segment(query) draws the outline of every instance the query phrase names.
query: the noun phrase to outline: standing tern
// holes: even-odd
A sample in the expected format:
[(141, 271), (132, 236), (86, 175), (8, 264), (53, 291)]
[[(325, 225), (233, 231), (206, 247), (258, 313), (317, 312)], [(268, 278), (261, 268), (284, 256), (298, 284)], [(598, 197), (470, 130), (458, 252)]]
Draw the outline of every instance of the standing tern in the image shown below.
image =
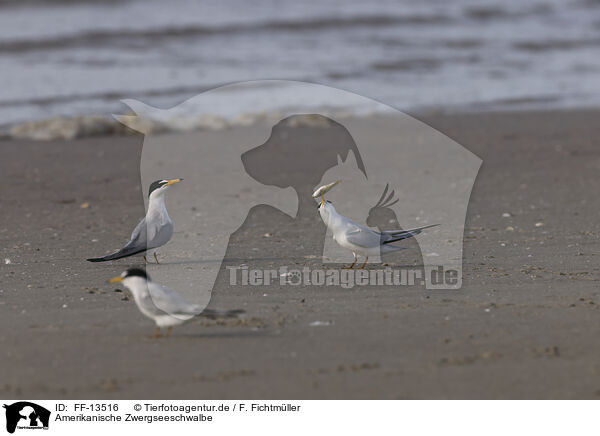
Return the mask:
[(435, 224), (407, 230), (392, 230), (377, 232), (365, 226), (356, 223), (338, 213), (330, 201), (325, 200), (324, 195), (335, 186), (342, 181), (341, 180), (319, 187), (313, 194), (314, 199), (320, 197), (320, 203), (318, 207), (320, 215), (324, 223), (333, 232), (333, 238), (337, 244), (344, 248), (351, 250), (354, 256), (354, 261), (347, 269), (352, 269), (357, 262), (357, 254), (366, 258), (359, 269), (365, 268), (369, 256), (379, 255), (401, 250), (402, 247), (395, 246), (390, 244), (412, 237), (419, 234), (425, 229), (439, 225)]
[(141, 313), (154, 321), (156, 325), (155, 338), (159, 337), (161, 328), (168, 327), (166, 337), (170, 335), (173, 326), (179, 325), (196, 317), (204, 317), (213, 319), (219, 317), (236, 317), (245, 311), (240, 309), (224, 311), (205, 309), (204, 306), (188, 303), (180, 294), (157, 283), (152, 281), (145, 271), (139, 268), (130, 268), (118, 276), (110, 279), (110, 283), (121, 283), (132, 292), (136, 304)]
[(144, 253), (144, 259), (147, 263), (146, 254), (153, 254), (157, 264), (159, 262), (156, 253), (156, 249), (166, 244), (172, 237), (174, 228), (173, 223), (168, 214), (166, 209), (164, 197), (165, 193), (171, 185), (181, 182), (184, 179), (174, 179), (170, 180), (157, 180), (150, 185), (149, 192), (148, 210), (145, 216), (135, 228), (128, 243), (123, 248), (116, 252), (103, 257), (86, 259), (91, 262), (100, 262), (113, 260), (140, 254)]

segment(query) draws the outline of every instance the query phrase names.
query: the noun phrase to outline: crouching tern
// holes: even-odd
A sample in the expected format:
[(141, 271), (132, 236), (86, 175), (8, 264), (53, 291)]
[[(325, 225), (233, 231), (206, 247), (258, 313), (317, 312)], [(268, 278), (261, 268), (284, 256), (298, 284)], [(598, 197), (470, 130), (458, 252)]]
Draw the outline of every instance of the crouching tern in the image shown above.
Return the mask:
[(184, 179), (173, 179), (171, 180), (157, 180), (150, 185), (149, 194), (148, 209), (146, 215), (135, 228), (128, 243), (123, 248), (116, 252), (102, 257), (86, 259), (91, 262), (101, 262), (113, 260), (140, 254), (144, 254), (144, 258), (147, 263), (146, 255), (153, 254), (157, 264), (159, 262), (156, 253), (156, 249), (166, 244), (172, 237), (174, 228), (173, 223), (167, 212), (165, 204), (164, 195), (170, 186), (180, 182)]
[(322, 219), (325, 224), (333, 233), (333, 238), (337, 244), (344, 248), (351, 250), (354, 256), (354, 261), (347, 269), (352, 269), (357, 262), (358, 254), (366, 258), (359, 269), (365, 268), (369, 256), (372, 256), (389, 253), (400, 250), (403, 248), (391, 244), (414, 236), (419, 234), (425, 229), (439, 225), (440, 224), (434, 224), (407, 230), (393, 230), (378, 232), (367, 227), (356, 223), (338, 213), (330, 201), (324, 199), (324, 195), (342, 181), (341, 180), (319, 187), (313, 194), (314, 199), (320, 197), (320, 202), (318, 206), (319, 212)]
[(240, 309), (235, 310), (221, 311), (207, 309), (203, 306), (189, 303), (179, 293), (152, 281), (145, 271), (139, 268), (130, 268), (118, 276), (110, 279), (109, 283), (121, 283), (131, 291), (137, 306), (141, 313), (154, 321), (156, 325), (155, 338), (159, 337), (161, 328), (168, 327), (166, 336), (170, 335), (173, 326), (182, 324), (196, 317), (216, 318), (223, 317), (236, 317), (245, 311)]

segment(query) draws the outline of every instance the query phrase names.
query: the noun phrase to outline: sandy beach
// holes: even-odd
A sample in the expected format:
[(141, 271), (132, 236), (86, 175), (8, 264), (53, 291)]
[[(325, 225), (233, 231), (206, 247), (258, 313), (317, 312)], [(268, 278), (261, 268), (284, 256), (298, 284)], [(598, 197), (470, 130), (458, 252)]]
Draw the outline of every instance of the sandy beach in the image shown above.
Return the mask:
[[(268, 290), (231, 286), (220, 276), (209, 306), (247, 311), (243, 319), (222, 321), (201, 320), (178, 327), (170, 338), (150, 339), (155, 326), (138, 312), (130, 295), (107, 282), (130, 265), (143, 265), (139, 258), (100, 264), (87, 263), (85, 259), (120, 247), (145, 211), (139, 169), (143, 136), (104, 136), (61, 141), (4, 140), (0, 142), (1, 204), (0, 361), (0, 395), (7, 398), (222, 399), (445, 399), (600, 398), (599, 304), (600, 294), (598, 199), (600, 160), (598, 110), (421, 115), (416, 117), (464, 146), (483, 160), (468, 206), (464, 240), (463, 287), (459, 290), (429, 290), (422, 287), (327, 288), (270, 286)], [(274, 258), (285, 256), (285, 244), (277, 245), (265, 238), (255, 244)], [(296, 234), (286, 235), (288, 244), (310, 231), (318, 215)]]

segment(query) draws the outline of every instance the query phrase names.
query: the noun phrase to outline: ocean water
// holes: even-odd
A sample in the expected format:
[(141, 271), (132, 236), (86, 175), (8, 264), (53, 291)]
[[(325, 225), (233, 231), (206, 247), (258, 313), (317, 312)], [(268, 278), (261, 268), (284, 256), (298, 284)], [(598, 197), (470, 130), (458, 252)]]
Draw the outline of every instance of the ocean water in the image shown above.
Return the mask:
[[(600, 106), (600, 0), (503, 0), (409, 1), (309, 0), (203, 1), (181, 0), (0, 0), (0, 125), (59, 116), (122, 113), (128, 110), (119, 100), (127, 98), (140, 100), (152, 106), (169, 108), (206, 90), (233, 82), (264, 79), (282, 79), (313, 82), (355, 92), (408, 112), (437, 108), (476, 110), (523, 108), (555, 108)], [(231, 111), (274, 110), (285, 102), (268, 100), (263, 94), (258, 108), (256, 95), (242, 91)]]

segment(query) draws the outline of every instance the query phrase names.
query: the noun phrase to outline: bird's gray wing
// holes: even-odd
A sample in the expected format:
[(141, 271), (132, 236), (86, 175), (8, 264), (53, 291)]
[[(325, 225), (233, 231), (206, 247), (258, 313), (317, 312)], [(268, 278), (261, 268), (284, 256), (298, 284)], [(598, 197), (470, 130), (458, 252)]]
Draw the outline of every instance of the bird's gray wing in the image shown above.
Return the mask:
[(150, 226), (147, 231), (147, 244), (148, 248), (157, 248), (166, 244), (171, 238), (173, 234), (174, 228), (174, 224), (170, 221), (160, 225)]
[(131, 246), (132, 247), (147, 247), (147, 238), (148, 236), (146, 218), (144, 217), (138, 224), (133, 231), (131, 235), (130, 240), (125, 247)]
[(381, 232), (381, 238), (382, 244), (388, 244), (415, 236), (421, 233), (425, 229), (440, 225), (438, 224), (432, 224), (434, 225), (429, 225), (412, 229), (404, 230), (395, 230), (385, 231)]
[(148, 290), (153, 304), (159, 309), (171, 315), (175, 316), (179, 315), (190, 316), (196, 315), (202, 311), (202, 307), (188, 302), (178, 293), (157, 283), (149, 282), (148, 285)]
[(146, 219), (144, 216), (136, 226), (133, 231), (130, 238), (130, 242), (135, 240), (139, 238), (141, 234), (144, 234), (144, 238), (147, 232), (146, 229)]
[(148, 282), (149, 300), (156, 310), (174, 316), (189, 317), (196, 316), (200, 316), (213, 319), (218, 318), (230, 318), (235, 317), (246, 312), (242, 309), (226, 310), (207, 309), (203, 306), (189, 303), (177, 292), (153, 282)]
[(167, 243), (172, 236), (174, 227), (171, 221), (158, 225), (148, 225), (146, 218), (143, 218), (133, 231), (130, 242), (125, 247), (131, 246), (133, 248), (145, 247), (147, 249), (157, 248)]
[(236, 317), (241, 314), (245, 313), (245, 310), (241, 309), (228, 310), (224, 310), (204, 309), (199, 315), (199, 316), (212, 319), (221, 318), (231, 318)]
[(132, 233), (130, 240), (123, 248), (116, 252), (103, 257), (86, 259), (91, 262), (99, 262), (113, 260), (138, 254), (146, 251), (148, 247), (147, 240), (146, 220), (144, 217), (137, 225)]
[(355, 225), (353, 228), (345, 233), (346, 240), (351, 243), (357, 246), (365, 248), (372, 248), (380, 245), (381, 234), (363, 226)]

